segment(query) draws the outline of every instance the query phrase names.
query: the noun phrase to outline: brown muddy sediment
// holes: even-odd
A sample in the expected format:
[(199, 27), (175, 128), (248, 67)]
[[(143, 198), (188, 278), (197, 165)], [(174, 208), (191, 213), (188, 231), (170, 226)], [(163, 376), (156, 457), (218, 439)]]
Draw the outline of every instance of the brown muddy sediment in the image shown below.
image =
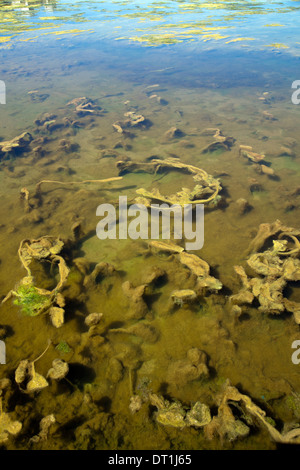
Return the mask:
[[(5, 442), (6, 448), (29, 448), (29, 439), (38, 434), (40, 419), (52, 414), (56, 417), (45, 441), (31, 442), (32, 448), (167, 449), (223, 448), (275, 448), (268, 432), (255, 424), (249, 436), (232, 444), (214, 437), (211, 442), (201, 430), (194, 427), (179, 429), (157, 423), (153, 407), (146, 400), (134, 415), (129, 408), (131, 394), (144, 397), (152, 393), (162, 395), (171, 402), (178, 399), (188, 410), (197, 400), (216, 407), (215, 399), (227, 379), (243, 393), (247, 394), (278, 423), (292, 421), (298, 415), (293, 393), (298, 393), (298, 372), (291, 360), (291, 344), (298, 336), (298, 327), (288, 312), (275, 318), (259, 311), (256, 305), (249, 306), (241, 317), (234, 315), (227, 297), (240, 291), (240, 283), (233, 266), (245, 264), (247, 250), (261, 223), (271, 223), (278, 219), (286, 226), (298, 228), (299, 204), (299, 171), (297, 133), (293, 115), (277, 97), (281, 92), (269, 93), (267, 102), (259, 99), (264, 90), (241, 91), (240, 95), (202, 89), (201, 96), (191, 90), (166, 90), (159, 95), (169, 104), (150, 99), (143, 86), (133, 88), (123, 83), (123, 95), (101, 100), (93, 97), (87, 100), (67, 105), (68, 100), (61, 106), (36, 115), (28, 129), (33, 138), (28, 148), (5, 154), (0, 162), (4, 195), (1, 210), (1, 291), (3, 298), (25, 274), (16, 254), (22, 239), (38, 239), (47, 234), (64, 240), (63, 255), (70, 272), (62, 292), (66, 300), (64, 324), (56, 329), (46, 314), (26, 318), (9, 299), (1, 308), (1, 324), (6, 329), (7, 365), (1, 367), (2, 377), (9, 377), (12, 385), (3, 392), (3, 408), (24, 425), (18, 436)], [(96, 236), (96, 207), (103, 202), (117, 204), (120, 195), (126, 195), (129, 203), (135, 200), (140, 187), (172, 196), (183, 188), (193, 189), (190, 175), (172, 171), (165, 174), (125, 173), (120, 181), (96, 182), (119, 176), (116, 161), (129, 159), (146, 164), (154, 159), (170, 159), (200, 168), (221, 182), (224, 205), (205, 210), (205, 239), (203, 249), (195, 254), (209, 264), (211, 276), (223, 283), (222, 291), (201, 293), (196, 303), (173, 305), (172, 292), (181, 289), (196, 290), (197, 277), (175, 254), (155, 252), (142, 240), (99, 240)], [(14, 373), (22, 359), (34, 360), (45, 348), (49, 339), (53, 343), (38, 364), (40, 373), (45, 376), (56, 358), (64, 359), (70, 365), (67, 379), (51, 383), (38, 394), (25, 398), (14, 382)], [(190, 375), (186, 353), (196, 347), (206, 354), (208, 374)], [(120, 133), (112, 125), (126, 118), (131, 110), (151, 121), (152, 126), (130, 126), (130, 135)], [(240, 145), (251, 147), (256, 154), (265, 155), (265, 160), (276, 176), (257, 171), (257, 164), (240, 154)], [(55, 273), (38, 266), (35, 273), (38, 286), (47, 290), (55, 287)], [(216, 137), (204, 131), (208, 128), (219, 129), (223, 136), (233, 136), (235, 142), (229, 146), (210, 146)], [(87, 326), (84, 319), (91, 313), (104, 313), (98, 324)], [(300, 301), (297, 281), (287, 294), (293, 301)], [(181, 129), (183, 134), (174, 133), (166, 139), (165, 134), (172, 126)], [(241, 211), (237, 202), (242, 198), (249, 204), (249, 210)], [(159, 268), (164, 274), (156, 279), (148, 274)], [(94, 270), (99, 263), (108, 263), (112, 268)], [(55, 348), (63, 342), (70, 347), (63, 352)], [(42, 180), (60, 181), (64, 184), (40, 184)], [(182, 373), (172, 381), (176, 364)], [(265, 111), (277, 117), (271, 120)], [(4, 140), (15, 137), (11, 132)]]

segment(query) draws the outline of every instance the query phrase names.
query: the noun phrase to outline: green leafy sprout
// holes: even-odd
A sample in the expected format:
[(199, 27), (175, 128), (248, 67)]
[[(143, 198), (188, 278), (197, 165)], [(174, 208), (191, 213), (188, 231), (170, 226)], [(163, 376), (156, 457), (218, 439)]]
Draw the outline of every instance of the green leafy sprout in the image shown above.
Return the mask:
[(23, 314), (29, 316), (37, 316), (43, 308), (49, 304), (49, 296), (40, 294), (36, 288), (32, 285), (20, 285), (13, 293), (17, 299), (14, 300), (14, 304), (20, 306)]
[(72, 350), (66, 341), (61, 341), (56, 347), (57, 350), (63, 353), (68, 353), (72, 351)]

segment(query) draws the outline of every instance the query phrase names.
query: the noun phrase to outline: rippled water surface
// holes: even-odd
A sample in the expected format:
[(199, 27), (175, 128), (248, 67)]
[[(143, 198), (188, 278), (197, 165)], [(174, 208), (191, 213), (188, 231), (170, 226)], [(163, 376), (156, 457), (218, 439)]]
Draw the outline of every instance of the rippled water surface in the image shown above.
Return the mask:
[[(0, 1), (0, 190), (0, 294), (3, 301), (0, 311), (0, 339), (6, 347), (6, 364), (0, 364), (2, 407), (0, 418), (0, 447), (11, 449), (275, 449), (277, 444), (265, 424), (245, 412), (242, 401), (231, 399), (232, 420), (249, 427), (247, 435), (233, 436), (216, 417), (228, 381), (267, 414), (269, 424), (282, 433), (299, 426), (299, 366), (292, 361), (292, 343), (299, 339), (299, 308), (261, 309), (273, 293), (265, 290), (251, 301), (238, 306), (232, 297), (244, 290), (236, 266), (244, 267), (249, 279), (265, 280), (264, 271), (256, 272), (247, 264), (259, 226), (279, 220), (286, 228), (275, 232), (251, 254), (271, 248), (273, 238), (285, 243), (278, 254), (280, 267), (288, 257), (294, 268), (276, 301), (300, 302), (299, 232), (300, 228), (299, 142), (300, 106), (292, 103), (292, 83), (299, 79), (299, 1), (196, 1), (72, 1), (22, 1)], [(136, 202), (139, 190), (171, 196), (185, 188), (189, 195), (195, 186), (189, 166), (199, 169), (221, 187), (216, 199), (204, 205), (204, 248), (189, 252), (209, 264), (211, 276), (223, 289), (199, 288), (203, 279), (181, 262), (179, 253), (157, 250), (149, 245), (150, 239), (98, 239), (96, 208), (106, 202), (117, 208), (120, 196), (126, 196), (129, 204)], [(48, 309), (32, 316), (32, 298), (19, 305), (20, 282), (30, 272), (31, 285), (55, 294), (55, 308), (64, 308), (64, 323), (54, 326)], [(187, 413), (197, 401), (206, 404), (219, 430), (187, 424)], [(27, 383), (36, 378), (30, 367), (24, 380), (16, 380), (15, 372), (22, 360), (35, 361), (50, 343), (46, 352), (34, 364), (36, 372), (47, 379), (47, 387), (29, 392)], [(35, 257), (32, 243), (62, 239), (62, 251)], [(46, 376), (55, 358), (68, 362), (68, 374), (59, 380)], [(174, 291), (193, 290), (195, 300), (174, 301)], [(53, 414), (53, 421), (45, 435), (39, 437), (41, 419)], [(57, 256), (61, 256), (70, 270), (62, 286), (58, 283), (62, 277)], [(91, 313), (103, 313), (98, 325), (91, 327), (84, 321)], [(23, 426), (7, 432), (7, 416)], [(34, 260), (28, 265), (20, 248), (26, 246)], [(174, 404), (155, 406), (157, 395)], [(185, 247), (186, 240), (173, 240), (177, 247)], [(14, 138), (24, 133), (27, 145)], [(273, 273), (267, 279), (270, 284), (280, 276)], [(162, 202), (154, 197), (137, 202)], [(64, 297), (65, 306), (57, 298), (58, 290)]]

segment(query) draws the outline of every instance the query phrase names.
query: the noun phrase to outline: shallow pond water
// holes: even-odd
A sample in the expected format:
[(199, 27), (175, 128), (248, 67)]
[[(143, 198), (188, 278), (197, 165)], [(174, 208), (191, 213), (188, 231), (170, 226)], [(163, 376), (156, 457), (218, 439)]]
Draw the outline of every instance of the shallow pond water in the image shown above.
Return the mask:
[[(258, 297), (238, 311), (230, 298), (241, 291), (241, 281), (233, 266), (247, 267), (248, 249), (261, 224), (271, 224), (279, 219), (284, 226), (299, 230), (300, 203), (299, 106), (292, 103), (292, 82), (299, 78), (299, 2), (203, 2), (51, 1), (0, 1), (0, 80), (5, 83), (6, 104), (0, 104), (0, 179), (2, 203), (0, 207), (0, 290), (2, 300), (27, 275), (18, 255), (20, 242), (50, 235), (65, 242), (61, 254), (71, 272), (60, 291), (65, 299), (64, 323), (56, 329), (47, 311), (37, 316), (27, 316), (11, 297), (0, 306), (0, 338), (6, 345), (6, 364), (0, 364), (0, 379), (10, 378), (11, 384), (3, 390), (0, 435), (2, 440), (3, 412), (22, 424), (22, 430), (0, 443), (1, 447), (11, 449), (179, 449), (275, 449), (277, 445), (265, 426), (245, 418), (240, 403), (232, 407), (236, 418), (249, 425), (249, 435), (234, 440), (217, 431), (212, 435), (201, 427), (165, 425), (158, 421), (157, 410), (148, 396), (157, 394), (172, 402), (179, 401), (186, 411), (199, 401), (208, 405), (214, 418), (227, 380), (256, 403), (279, 431), (291, 429), (299, 422), (300, 365), (292, 363), (292, 341), (300, 340), (299, 325), (291, 312), (261, 312)], [(168, 172), (150, 165), (157, 160), (201, 168), (223, 187), (215, 204), (204, 204), (204, 244), (201, 250), (190, 252), (209, 263), (211, 275), (222, 283), (222, 290), (197, 289), (197, 278), (180, 259), (179, 255), (150, 249), (150, 239), (98, 239), (96, 208), (105, 202), (117, 208), (120, 196), (126, 196), (129, 205), (135, 202), (139, 188), (172, 196), (186, 187), (190, 193), (195, 184), (190, 173), (174, 167)], [(50, 339), (50, 347), (34, 366), (44, 377), (57, 357), (69, 363), (69, 374), (60, 381), (48, 379), (48, 386), (39, 392), (27, 393), (15, 382), (15, 371), (22, 359), (35, 360), (45, 349)], [(59, 280), (56, 256), (52, 254), (30, 264), (36, 285), (51, 292)], [(205, 352), (208, 373), (195, 375), (186, 358), (196, 349)], [(299, 266), (294, 280), (285, 284), (284, 297), (300, 303)], [(197, 299), (194, 303), (173, 302), (173, 292), (185, 289), (195, 291)], [(55, 418), (46, 439), (35, 439), (42, 418), (53, 414)], [(3, 150), (3, 144), (25, 132), (32, 136), (28, 145)], [(84, 319), (92, 313), (104, 313), (98, 325), (90, 331)], [(240, 146), (251, 146), (253, 154), (266, 156), (256, 163), (244, 154)], [(98, 263), (110, 263), (95, 279), (90, 275)], [(132, 396), (139, 397), (141, 407), (134, 414), (129, 406)], [(127, 122), (129, 114), (145, 118), (139, 126)], [(228, 146), (220, 144), (223, 137), (233, 137)], [(183, 248), (187, 240), (172, 240)], [(160, 269), (162, 274), (153, 281), (151, 276)], [(119, 161), (128, 169), (121, 173)], [(299, 252), (290, 257), (297, 263)], [(107, 182), (97, 182), (109, 178), (120, 178)]]

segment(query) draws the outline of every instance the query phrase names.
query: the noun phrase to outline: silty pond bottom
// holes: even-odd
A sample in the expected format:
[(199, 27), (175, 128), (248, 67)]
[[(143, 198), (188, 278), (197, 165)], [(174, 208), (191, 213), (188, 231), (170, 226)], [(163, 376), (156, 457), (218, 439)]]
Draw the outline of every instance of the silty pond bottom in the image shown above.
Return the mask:
[[(16, 41), (1, 50), (1, 78), (6, 84), (6, 105), (1, 105), (0, 178), (2, 196), (0, 232), (1, 287), (0, 338), (6, 345), (6, 363), (0, 366), (1, 392), (0, 447), (10, 449), (275, 449), (279, 443), (297, 441), (300, 416), (299, 365), (292, 362), (292, 343), (300, 338), (300, 262), (299, 107), (291, 102), (292, 82), (299, 78), (299, 57), (282, 49), (220, 48), (215, 42), (209, 49), (190, 42), (160, 41), (158, 47), (145, 47), (141, 42), (75, 35), (57, 39)], [(184, 240), (98, 239), (96, 208), (106, 202), (118, 207), (119, 196), (126, 196), (129, 203), (204, 202), (204, 248), (187, 252)]]

